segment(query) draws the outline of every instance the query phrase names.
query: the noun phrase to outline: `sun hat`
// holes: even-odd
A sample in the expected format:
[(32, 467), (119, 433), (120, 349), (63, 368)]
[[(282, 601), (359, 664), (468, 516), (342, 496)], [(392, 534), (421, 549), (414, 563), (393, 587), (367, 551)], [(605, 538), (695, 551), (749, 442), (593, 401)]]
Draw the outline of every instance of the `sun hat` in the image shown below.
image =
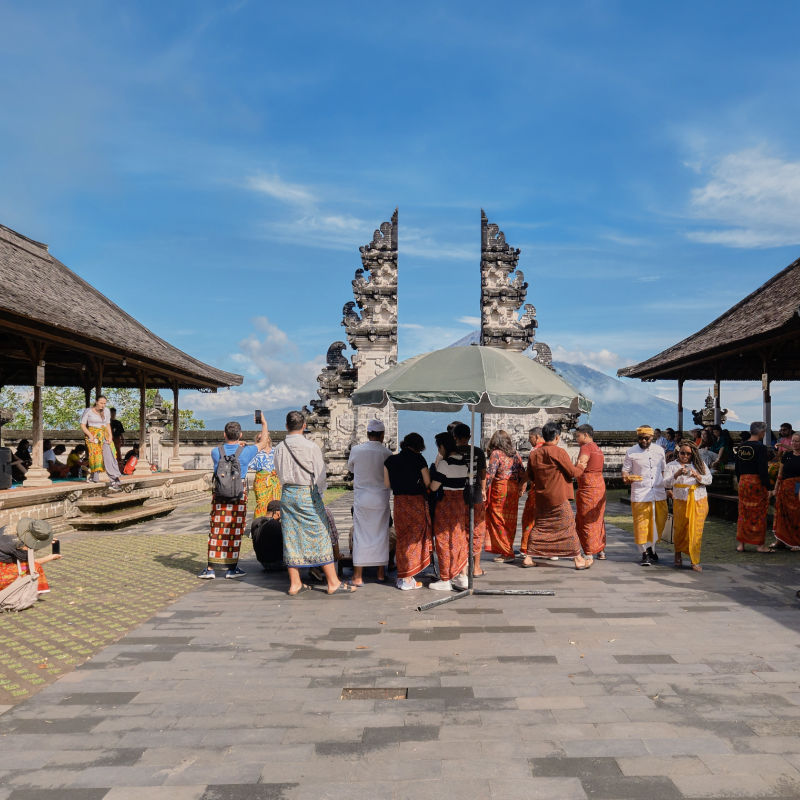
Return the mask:
[(24, 518), (17, 522), (16, 534), (19, 540), (25, 545), (33, 550), (38, 550), (48, 545), (53, 537), (53, 532), (49, 523), (43, 520)]

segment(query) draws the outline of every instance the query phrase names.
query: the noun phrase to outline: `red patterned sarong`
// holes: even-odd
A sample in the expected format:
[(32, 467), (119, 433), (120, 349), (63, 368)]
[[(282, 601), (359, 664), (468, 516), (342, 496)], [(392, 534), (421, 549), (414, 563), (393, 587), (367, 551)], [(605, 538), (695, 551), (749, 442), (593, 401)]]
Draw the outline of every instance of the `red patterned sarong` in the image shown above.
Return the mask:
[[(473, 542), (473, 555), (479, 554), (483, 549), (486, 537), (486, 505), (483, 501), (474, 505), (474, 519)], [(469, 506), (464, 505), (466, 506), (465, 529), (469, 537)]]
[(543, 510), (538, 508), (535, 524), (531, 531), (527, 553), (532, 556), (543, 557), (575, 557), (580, 555), (580, 542), (576, 531), (574, 515), (569, 501), (565, 500), (562, 504)]
[(515, 476), (507, 479), (496, 476), (491, 482), (486, 503), (486, 528), (488, 536), (487, 551), (507, 557), (513, 557), (514, 553), (513, 545), (516, 534), (519, 499), (521, 485)]
[(465, 528), (465, 505), (462, 490), (444, 490), (443, 497), (437, 504), (434, 525), (435, 544), (441, 581), (449, 580), (462, 572), (466, 568), (468, 559), (468, 532)]
[(280, 500), (281, 496), (281, 488), (277, 473), (273, 471), (262, 470), (255, 473), (255, 477), (253, 485), (256, 503), (253, 516), (255, 518), (263, 517), (267, 515), (267, 508), (270, 501), (275, 500)]
[(780, 482), (776, 495), (775, 524), (775, 535), (778, 540), (790, 547), (800, 547), (800, 496), (798, 496), (798, 487), (800, 487), (800, 477), (794, 478), (783, 478)]
[(426, 568), (431, 563), (432, 541), (431, 534), (432, 530), (427, 500), (424, 495), (395, 495), (394, 500), (394, 526), (396, 534), (396, 545), (395, 558), (398, 578), (411, 578)]
[(245, 526), (247, 510), (246, 496), (237, 503), (218, 502), (216, 497), (212, 498), (210, 530), (208, 546), (208, 564), (212, 566), (219, 566), (232, 567), (237, 565), (239, 558), (242, 536)]
[(603, 551), (606, 545), (606, 536), (604, 518), (606, 499), (606, 486), (601, 472), (584, 472), (578, 479), (578, 484), (575, 498), (576, 506), (576, 527), (583, 552), (587, 555), (594, 555)]
[[(12, 563), (0, 563), (0, 591), (6, 588), (14, 582), (20, 575), (16, 562)], [(38, 574), (38, 593), (41, 594), (51, 591), (49, 585), (46, 579), (42, 565), (35, 561), (35, 567)], [(28, 574), (28, 564), (25, 562), (21, 562), (22, 575)]]
[(765, 542), (769, 501), (769, 492), (763, 485), (759, 476), (754, 474), (744, 474), (739, 477), (738, 504), (737, 539), (740, 543), (762, 546)]
[(527, 552), (531, 531), (535, 524), (536, 513), (535, 494), (534, 486), (530, 485), (523, 510), (522, 521), (522, 537), (520, 550), (523, 554)]

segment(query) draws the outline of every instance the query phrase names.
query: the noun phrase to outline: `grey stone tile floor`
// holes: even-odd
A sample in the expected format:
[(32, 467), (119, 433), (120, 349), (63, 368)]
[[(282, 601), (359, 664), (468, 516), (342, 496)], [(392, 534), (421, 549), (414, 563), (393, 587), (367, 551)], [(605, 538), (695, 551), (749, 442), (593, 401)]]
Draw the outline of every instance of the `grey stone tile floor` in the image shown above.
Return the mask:
[[(800, 604), (795, 598), (800, 572), (794, 567), (723, 565), (699, 573), (671, 568), (669, 550), (659, 566), (640, 568), (629, 533), (609, 528), (608, 560), (578, 573), (568, 561), (544, 562), (535, 570), (488, 562), (478, 586), (552, 588), (554, 597), (471, 596), (422, 614), (416, 607), (438, 592), (402, 592), (371, 580), (353, 596), (327, 597), (321, 588), (290, 599), (284, 574), (264, 573), (254, 560), (242, 564), (249, 574), (241, 581), (206, 581), (57, 683), (0, 715), (0, 800), (301, 800), (305, 798), (499, 798), (607, 799), (736, 798), (800, 798)], [(148, 531), (175, 534), (203, 529), (206, 515), (179, 515), (148, 523)], [(343, 540), (349, 529), (349, 495), (333, 504)], [(392, 690), (393, 701), (361, 692), (342, 700), (343, 689)]]

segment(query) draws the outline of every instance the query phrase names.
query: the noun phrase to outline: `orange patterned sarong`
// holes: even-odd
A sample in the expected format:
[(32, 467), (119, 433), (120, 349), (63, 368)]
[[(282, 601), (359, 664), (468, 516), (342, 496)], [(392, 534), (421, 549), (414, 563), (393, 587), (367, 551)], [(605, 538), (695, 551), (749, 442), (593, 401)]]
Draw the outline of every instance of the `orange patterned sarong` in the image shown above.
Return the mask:
[[(485, 502), (481, 502), (474, 505), (474, 520), (473, 543), (473, 555), (477, 555), (482, 551), (486, 537), (486, 506)], [(465, 528), (468, 537), (469, 533), (469, 507), (466, 505), (466, 517)]]
[(465, 528), (465, 506), (462, 490), (444, 490), (442, 499), (437, 503), (434, 524), (435, 544), (440, 576), (443, 581), (449, 580), (463, 572), (467, 565), (468, 557), (468, 532)]
[(491, 482), (486, 503), (486, 528), (488, 536), (487, 551), (507, 557), (513, 557), (514, 553), (513, 545), (516, 534), (519, 499), (521, 485), (515, 475), (509, 478), (495, 477)]
[(594, 555), (603, 551), (606, 545), (606, 535), (604, 519), (606, 500), (606, 486), (601, 472), (584, 472), (578, 479), (578, 484), (575, 497), (576, 507), (576, 527), (583, 551), (587, 555)]
[(427, 500), (424, 495), (395, 495), (393, 516), (396, 535), (396, 545), (395, 558), (398, 578), (411, 578), (428, 567), (431, 561), (432, 545), (432, 530)]
[(800, 497), (797, 490), (800, 486), (800, 477), (796, 478), (783, 478), (780, 482), (776, 495), (775, 522), (774, 526), (776, 539), (790, 547), (800, 547)]
[[(0, 563), (0, 590), (3, 590), (13, 583), (20, 575), (16, 562), (12, 563)], [(49, 592), (50, 588), (45, 576), (43, 568), (39, 562), (35, 561), (35, 567), (38, 574), (38, 580), (37, 589), (39, 594)], [(28, 574), (28, 564), (24, 561), (20, 563), (23, 576)]]
[(769, 502), (769, 492), (763, 485), (759, 476), (755, 474), (744, 474), (739, 477), (739, 500), (738, 504), (737, 541), (746, 544), (761, 546), (765, 543)]
[(523, 510), (522, 521), (522, 537), (520, 550), (524, 555), (527, 551), (531, 532), (535, 525), (536, 515), (535, 490), (531, 483)]

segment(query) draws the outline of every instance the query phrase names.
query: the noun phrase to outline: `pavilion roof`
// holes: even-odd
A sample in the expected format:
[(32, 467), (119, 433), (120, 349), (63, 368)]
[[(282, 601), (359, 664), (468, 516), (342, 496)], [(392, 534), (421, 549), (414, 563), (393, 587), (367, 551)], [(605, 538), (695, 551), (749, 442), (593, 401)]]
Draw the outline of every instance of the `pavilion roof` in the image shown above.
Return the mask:
[(47, 247), (0, 224), (0, 373), (0, 384), (32, 385), (35, 375), (30, 342), (47, 343), (45, 377), (47, 386), (84, 386), (87, 370), (96, 372), (102, 364), (104, 387), (138, 386), (139, 371), (147, 373), (149, 386), (209, 389), (242, 384), (242, 376), (212, 367), (177, 349), (145, 327), (50, 254)]
[(640, 363), (618, 370), (618, 376), (649, 379), (723, 380), (757, 380), (763, 374), (765, 363), (770, 380), (800, 380), (800, 259), (798, 259), (701, 330), (658, 354)]

